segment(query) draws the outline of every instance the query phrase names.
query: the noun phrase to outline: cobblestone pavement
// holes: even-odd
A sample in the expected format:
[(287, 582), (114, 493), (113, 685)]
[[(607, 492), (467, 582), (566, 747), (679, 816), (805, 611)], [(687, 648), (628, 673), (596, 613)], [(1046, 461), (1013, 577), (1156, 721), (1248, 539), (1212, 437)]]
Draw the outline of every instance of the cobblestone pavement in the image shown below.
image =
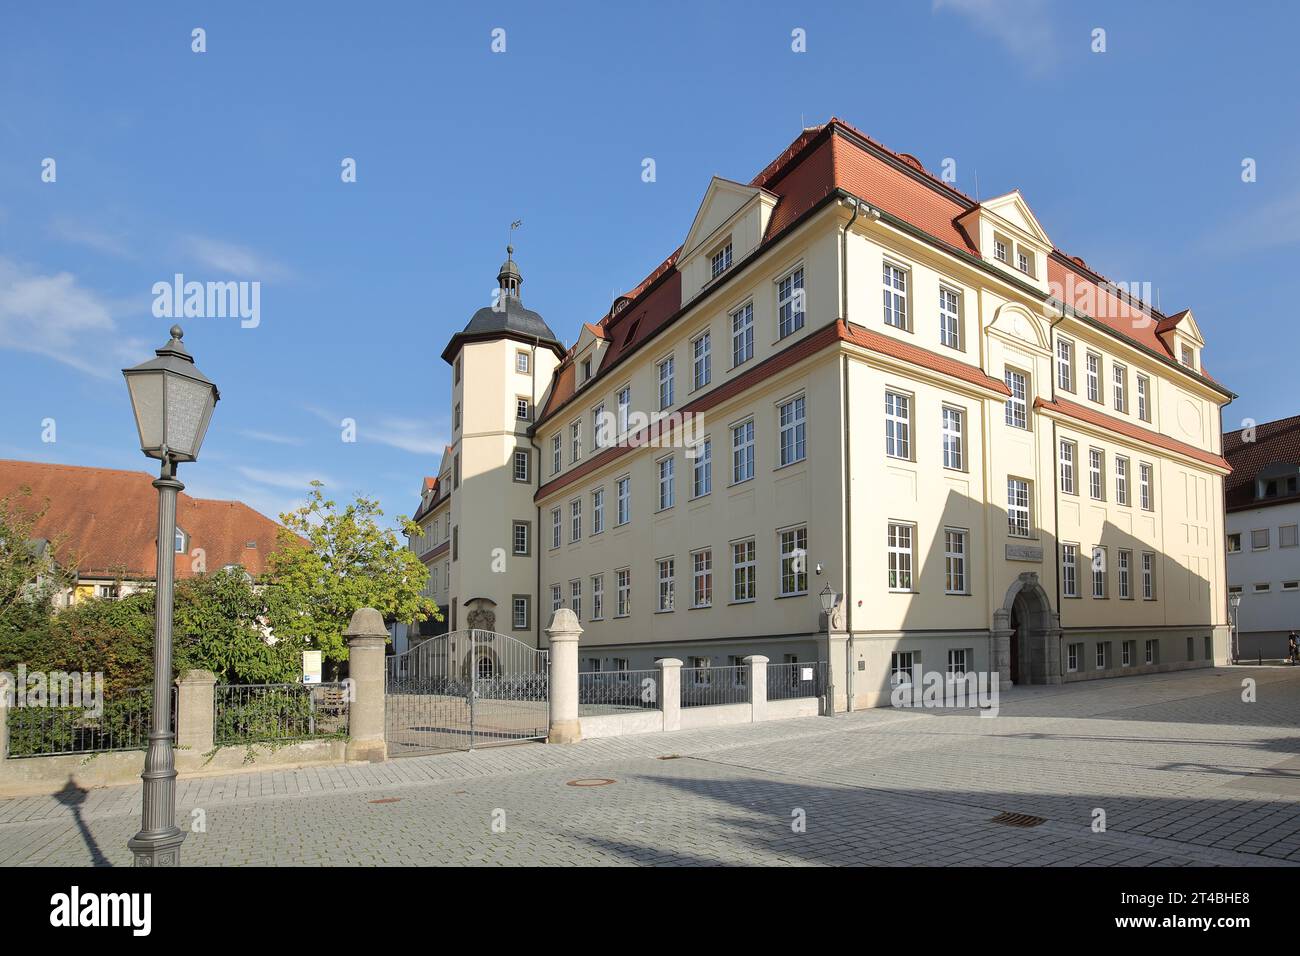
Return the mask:
[[(201, 815), (207, 829), (190, 833), (182, 850), (185, 863), (206, 865), (585, 864), (1168, 865), (1274, 865), (1300, 862), (1300, 669), (1264, 667), (1208, 670), (1018, 689), (1002, 695), (1000, 716), (989, 719), (968, 711), (871, 710), (848, 715), (585, 742), (570, 746), (525, 745), (357, 765), (189, 779), (178, 783), (178, 808), (183, 827)], [(0, 864), (129, 864), (125, 842), (138, 829), (139, 786), (0, 800)], [(1029, 829), (989, 822), (1003, 812), (1035, 815), (1047, 821)], [(1242, 679), (1257, 681), (1257, 702), (1242, 702)], [(1104, 812), (1105, 832), (1091, 828), (1097, 812)]]

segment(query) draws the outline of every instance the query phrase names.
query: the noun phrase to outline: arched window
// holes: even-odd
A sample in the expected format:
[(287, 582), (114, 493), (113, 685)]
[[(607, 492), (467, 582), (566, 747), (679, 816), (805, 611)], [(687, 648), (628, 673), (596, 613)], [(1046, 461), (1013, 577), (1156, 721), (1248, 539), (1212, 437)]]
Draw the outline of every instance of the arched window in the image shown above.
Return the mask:
[(486, 680), (491, 679), (494, 675), (494, 669), (492, 660), (488, 656), (483, 656), (478, 659), (476, 667), (477, 678), (481, 680)]

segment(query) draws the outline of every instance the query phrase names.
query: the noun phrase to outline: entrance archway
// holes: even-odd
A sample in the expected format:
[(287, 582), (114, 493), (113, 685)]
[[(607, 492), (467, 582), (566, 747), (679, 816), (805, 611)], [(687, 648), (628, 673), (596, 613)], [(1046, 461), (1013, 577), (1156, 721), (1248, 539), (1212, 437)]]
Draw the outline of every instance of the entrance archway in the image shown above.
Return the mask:
[(1040, 583), (1036, 572), (1026, 572), (1019, 575), (1007, 590), (1002, 607), (994, 611), (992, 633), (994, 648), (994, 665), (999, 672), (1001, 682), (1048, 684), (1060, 683), (1059, 652), (1059, 619), (1052, 609), (1047, 595)]

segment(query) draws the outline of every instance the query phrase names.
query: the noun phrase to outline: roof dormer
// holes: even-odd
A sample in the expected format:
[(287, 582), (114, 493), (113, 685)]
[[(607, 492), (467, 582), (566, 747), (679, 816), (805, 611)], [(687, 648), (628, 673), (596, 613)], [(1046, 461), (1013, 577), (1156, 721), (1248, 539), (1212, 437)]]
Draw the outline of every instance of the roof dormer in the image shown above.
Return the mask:
[(755, 250), (761, 242), (777, 197), (761, 188), (742, 184), (714, 176), (710, 183), (678, 256), (677, 267), (682, 277), (682, 299), (685, 303), (719, 280)]
[(1044, 292), (1048, 292), (1047, 275), (1047, 259), (1054, 246), (1018, 190), (1008, 194), (983, 202), (957, 219), (958, 223), (967, 231), (985, 261)]
[(1201, 373), (1201, 351), (1204, 346), (1204, 340), (1190, 308), (1160, 320), (1157, 329), (1157, 333), (1176, 361), (1193, 372)]
[(585, 322), (573, 354), (573, 363), (575, 371), (574, 386), (579, 390), (598, 374), (601, 362), (609, 343), (606, 331), (602, 326)]

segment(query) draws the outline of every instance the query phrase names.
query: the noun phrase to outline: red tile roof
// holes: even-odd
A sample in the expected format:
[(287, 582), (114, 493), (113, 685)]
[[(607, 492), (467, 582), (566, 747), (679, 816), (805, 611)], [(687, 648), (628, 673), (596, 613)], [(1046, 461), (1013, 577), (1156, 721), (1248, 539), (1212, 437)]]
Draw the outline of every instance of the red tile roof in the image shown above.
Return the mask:
[(1229, 470), (1233, 467), (1224, 458), (1161, 434), (1068, 400), (1059, 398), (1054, 401), (1038, 397), (1034, 403), (1035, 408), (1056, 412), (1103, 429), (1183, 455), (1224, 470)]
[[(957, 221), (980, 203), (925, 170), (915, 158), (889, 149), (835, 116), (824, 125), (806, 129), (750, 183), (778, 197), (759, 251), (774, 242), (801, 217), (841, 190), (863, 199), (921, 232), (939, 245), (967, 255), (979, 256), (973, 240)], [(599, 321), (611, 342), (596, 377), (600, 377), (682, 313), (680, 276), (675, 268), (680, 247), (619, 301), (630, 300), (621, 310), (612, 311)], [(1176, 368), (1175, 358), (1157, 334), (1157, 325), (1168, 320), (1160, 313), (1136, 300), (1122, 302), (1106, 279), (1088, 268), (1082, 259), (1054, 250), (1048, 261), (1048, 281), (1058, 283), (1068, 292), (1084, 285), (1098, 306), (1090, 315), (1118, 335), (1167, 359)], [(558, 367), (546, 402), (538, 418), (539, 424), (561, 408), (576, 394), (569, 358)]]
[[(1281, 463), (1300, 465), (1300, 415), (1280, 420), (1261, 424), (1254, 427), (1253, 441), (1244, 441), (1246, 428), (1224, 434), (1224, 453), (1235, 472), (1225, 483), (1225, 504), (1230, 509), (1255, 506), (1254, 484), (1257, 474), (1269, 465)], [(1268, 504), (1278, 503), (1283, 499), (1269, 499)], [(1292, 500), (1292, 495), (1284, 500)]]
[[(151, 486), (155, 476), (140, 472), (0, 459), (0, 497), (12, 496), (24, 487), (31, 488), (31, 497), (14, 499), (19, 506), (32, 511), (47, 509), (35, 529), (35, 535), (61, 544), (57, 559), (63, 564), (75, 564), (82, 576), (120, 575), (131, 580), (153, 580), (156, 571), (157, 491)], [(192, 498), (183, 492), (178, 495), (177, 524), (189, 537), (188, 549), (203, 548), (209, 572), (230, 564), (241, 565), (255, 577), (265, 572), (267, 555), (276, 548), (279, 524), (237, 501)], [(176, 578), (194, 576), (191, 558), (177, 554)]]

